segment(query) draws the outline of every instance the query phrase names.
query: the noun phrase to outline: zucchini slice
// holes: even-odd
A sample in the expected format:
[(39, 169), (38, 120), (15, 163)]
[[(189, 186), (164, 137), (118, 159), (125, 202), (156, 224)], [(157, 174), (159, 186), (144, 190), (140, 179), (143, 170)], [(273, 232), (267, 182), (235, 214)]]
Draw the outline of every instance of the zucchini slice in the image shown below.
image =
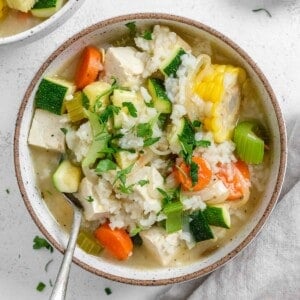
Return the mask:
[(169, 77), (171, 76), (176, 77), (177, 77), (176, 73), (180, 66), (182, 61), (181, 59), (182, 55), (186, 54), (186, 53), (183, 48), (178, 48), (174, 50), (170, 57), (167, 58), (162, 64), (160, 68), (160, 71), (165, 75)]
[(81, 168), (76, 166), (72, 165), (70, 161), (64, 159), (63, 163), (62, 161), (53, 175), (53, 183), (55, 187), (59, 192), (68, 193), (74, 193), (78, 191), (79, 186), (82, 175)]
[(62, 6), (63, 4), (63, 0), (38, 0), (35, 4), (31, 10), (32, 15), (39, 18), (48, 18), (58, 11)]
[(198, 211), (191, 216), (192, 220), (190, 222), (190, 230), (196, 242), (204, 241), (205, 240), (213, 239), (214, 237), (213, 233), (202, 211)]
[(68, 95), (72, 95), (75, 91), (76, 88), (74, 84), (70, 82), (63, 79), (46, 77), (40, 83), (36, 94), (35, 101), (36, 108), (40, 108), (41, 109), (46, 110), (55, 114), (60, 115), (63, 113), (64, 107), (64, 100)]
[(159, 113), (161, 113), (168, 114), (172, 112), (172, 104), (166, 93), (166, 91), (162, 81), (158, 79), (154, 78), (150, 78), (148, 81), (148, 89), (151, 96), (153, 100), (154, 106)]
[(213, 206), (207, 206), (205, 210), (204, 209), (203, 214), (207, 221), (209, 225), (226, 228), (229, 229), (231, 225), (231, 221), (229, 211), (226, 205), (215, 205)]

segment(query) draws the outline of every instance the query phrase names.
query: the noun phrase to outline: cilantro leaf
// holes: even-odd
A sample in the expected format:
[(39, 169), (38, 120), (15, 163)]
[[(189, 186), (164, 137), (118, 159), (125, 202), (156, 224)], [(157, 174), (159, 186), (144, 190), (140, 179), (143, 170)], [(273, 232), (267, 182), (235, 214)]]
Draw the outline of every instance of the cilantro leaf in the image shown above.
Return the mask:
[(118, 188), (120, 192), (125, 194), (129, 194), (133, 193), (133, 188), (134, 184), (132, 184), (128, 186), (124, 185), (126, 184), (121, 183), (118, 187)]
[(108, 287), (107, 287), (104, 289), (106, 294), (108, 295), (112, 294), (112, 292), (110, 288)]
[(123, 107), (127, 107), (129, 113), (132, 117), (136, 118), (137, 116), (137, 111), (135, 106), (130, 102), (123, 102), (122, 105)]
[(137, 128), (137, 136), (140, 137), (146, 138), (151, 137), (153, 132), (151, 126), (151, 124), (149, 123), (142, 123), (138, 124), (136, 128)]
[(142, 36), (145, 40), (152, 40), (152, 32), (149, 30), (145, 30)]
[(88, 202), (90, 202), (90, 203), (94, 201), (94, 198), (92, 196), (88, 196), (85, 200)]
[(194, 120), (192, 124), (194, 128), (195, 127), (201, 127), (202, 124), (201, 121), (197, 120)]
[(108, 105), (105, 109), (100, 115), (99, 118), (102, 123), (106, 123), (107, 122), (109, 118), (113, 117), (114, 114), (118, 114), (120, 110), (120, 107), (119, 107), (112, 105)]
[(42, 292), (45, 288), (46, 286), (43, 282), (39, 282), (36, 288), (37, 291)]
[(119, 171), (117, 171), (116, 177), (114, 182), (113, 185), (119, 180), (120, 180), (120, 181), (124, 186), (126, 183), (126, 175), (128, 175), (131, 171), (134, 165), (134, 163), (132, 164), (126, 168)]
[(116, 170), (117, 168), (117, 166), (112, 160), (108, 159), (104, 159), (100, 161), (97, 166), (95, 170), (97, 174), (98, 173), (101, 173), (106, 172), (112, 170)]
[(190, 176), (192, 180), (192, 186), (195, 186), (198, 181), (198, 168), (199, 170), (198, 164), (192, 161), (190, 165)]
[(211, 144), (212, 143), (208, 140), (198, 140), (200, 141), (195, 141), (195, 145), (198, 147), (201, 147), (206, 148), (210, 146)]
[(61, 131), (66, 135), (68, 131), (67, 128), (60, 128)]
[(48, 249), (51, 253), (53, 252), (53, 248), (47, 240), (38, 236), (36, 236), (33, 241), (34, 242), (33, 247), (33, 249), (39, 249), (44, 248)]
[(148, 107), (153, 108), (154, 107), (154, 103), (152, 99), (148, 102), (144, 101), (145, 105)]
[(152, 145), (153, 144), (154, 144), (160, 140), (160, 137), (155, 137), (157, 138), (148, 138), (144, 140), (144, 147), (147, 147)]
[(138, 184), (142, 187), (147, 184), (149, 184), (150, 181), (148, 180), (140, 180), (139, 179)]
[(130, 33), (130, 34), (135, 35), (136, 31), (136, 25), (135, 21), (131, 21), (133, 22), (129, 22), (124, 25), (129, 29)]

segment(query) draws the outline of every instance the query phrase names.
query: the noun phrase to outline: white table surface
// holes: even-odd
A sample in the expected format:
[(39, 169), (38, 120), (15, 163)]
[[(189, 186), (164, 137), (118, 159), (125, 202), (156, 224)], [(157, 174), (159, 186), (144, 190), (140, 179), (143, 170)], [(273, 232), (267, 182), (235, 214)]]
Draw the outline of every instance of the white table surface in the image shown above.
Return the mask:
[[(262, 69), (272, 85), (287, 121), (300, 115), (300, 2), (296, 0), (256, 0), (252, 1), (218, 0), (211, 1), (205, 0), (86, 0), (85, 4), (72, 18), (50, 35), (27, 46), (0, 49), (0, 259), (0, 299), (48, 299), (50, 294), (49, 279), (54, 281), (62, 256), (56, 249), (52, 254), (46, 250), (32, 250), (34, 236), (41, 234), (31, 219), (22, 201), (16, 182), (13, 161), (13, 133), (17, 112), (26, 88), (42, 62), (66, 39), (83, 28), (98, 21), (118, 15), (136, 12), (162, 12), (180, 15), (200, 21), (220, 31), (235, 41), (246, 51)], [(136, 287), (113, 282), (93, 275), (73, 264), (71, 272), (67, 299), (155, 299), (168, 287)], [(48, 284), (44, 292), (36, 292), (36, 286), (40, 280)], [(263, 11), (255, 13), (251, 9), (265, 7), (271, 12), (272, 18), (268, 17)], [(50, 259), (54, 259), (48, 271), (44, 271), (44, 266)], [(113, 293), (108, 297), (104, 291), (104, 287), (110, 287)]]

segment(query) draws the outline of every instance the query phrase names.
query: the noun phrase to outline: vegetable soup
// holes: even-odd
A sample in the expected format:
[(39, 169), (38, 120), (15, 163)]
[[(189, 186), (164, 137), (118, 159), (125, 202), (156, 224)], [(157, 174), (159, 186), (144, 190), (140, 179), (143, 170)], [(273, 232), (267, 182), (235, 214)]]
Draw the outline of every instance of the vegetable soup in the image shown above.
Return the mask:
[(173, 31), (165, 26), (156, 25), (152, 28), (139, 30), (134, 21), (126, 24), (129, 34), (103, 48), (99, 45), (89, 45), (55, 74), (44, 77), (40, 82), (35, 98), (35, 110), (28, 139), (31, 148), (37, 183), (42, 196), (57, 222), (69, 230), (72, 219), (72, 209), (60, 193), (74, 193), (82, 204), (84, 217), (78, 239), (78, 245), (89, 254), (104, 257), (108, 260), (137, 267), (167, 267), (187, 264), (200, 259), (231, 240), (252, 215), (264, 189), (269, 170), (269, 140), (266, 119), (254, 86), (243, 68), (237, 65), (217, 49), (212, 52), (208, 47), (198, 47), (182, 34)]

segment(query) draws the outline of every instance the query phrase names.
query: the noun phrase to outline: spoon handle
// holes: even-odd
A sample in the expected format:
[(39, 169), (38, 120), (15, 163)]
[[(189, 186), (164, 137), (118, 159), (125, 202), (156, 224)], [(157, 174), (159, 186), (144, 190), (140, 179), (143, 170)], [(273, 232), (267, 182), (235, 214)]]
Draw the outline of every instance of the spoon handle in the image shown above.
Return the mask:
[(74, 251), (76, 244), (78, 234), (81, 222), (82, 212), (74, 206), (73, 223), (68, 243), (61, 266), (60, 267), (50, 298), (50, 300), (61, 300), (65, 299), (66, 292), (69, 276), (70, 269)]

